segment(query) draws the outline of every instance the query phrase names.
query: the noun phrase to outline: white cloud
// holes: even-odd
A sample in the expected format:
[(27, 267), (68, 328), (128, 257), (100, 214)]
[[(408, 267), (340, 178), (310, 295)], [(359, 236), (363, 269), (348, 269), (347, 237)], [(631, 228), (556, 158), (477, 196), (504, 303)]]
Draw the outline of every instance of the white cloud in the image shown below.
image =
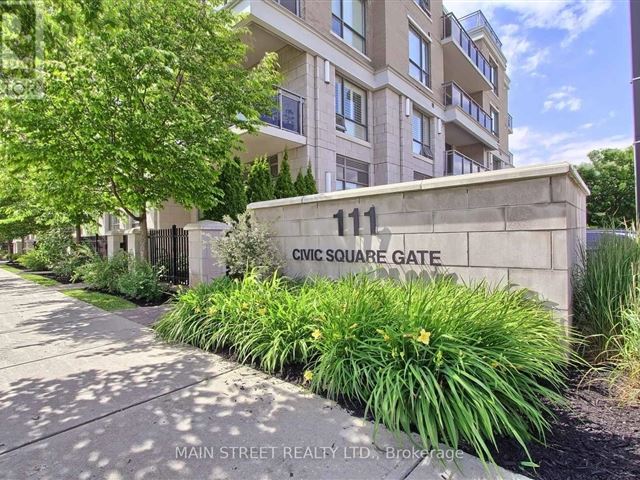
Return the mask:
[(571, 86), (562, 86), (559, 90), (548, 95), (543, 105), (543, 111), (545, 112), (553, 109), (559, 111), (565, 110), (574, 111), (579, 111), (582, 105), (582, 100), (574, 94), (575, 88)]
[(593, 150), (605, 148), (626, 148), (632, 144), (632, 139), (624, 135), (615, 135), (596, 138), (592, 136), (586, 138), (583, 132), (562, 132), (552, 133), (535, 130), (526, 126), (514, 128), (514, 132), (510, 137), (510, 148), (514, 156), (514, 162), (516, 166), (546, 163), (568, 162), (574, 164), (579, 164), (588, 161), (587, 154)]
[[(526, 74), (536, 74), (538, 67), (547, 61), (550, 53), (549, 48), (543, 48), (531, 43), (528, 31), (534, 29), (557, 30), (566, 32), (560, 46), (565, 47), (596, 23), (597, 19), (612, 7), (614, 0), (581, 0), (577, 1), (567, 0), (445, 0), (445, 7), (460, 17), (479, 9), (485, 14), (503, 42), (503, 49), (509, 65), (509, 74), (521, 68)], [(500, 25), (492, 18), (497, 9), (505, 9), (516, 14), (517, 24)]]

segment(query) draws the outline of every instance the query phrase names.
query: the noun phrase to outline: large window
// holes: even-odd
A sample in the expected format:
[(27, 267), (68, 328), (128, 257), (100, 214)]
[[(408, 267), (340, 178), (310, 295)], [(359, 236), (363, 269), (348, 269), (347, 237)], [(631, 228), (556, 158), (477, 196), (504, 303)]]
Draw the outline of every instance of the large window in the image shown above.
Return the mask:
[(367, 128), (367, 106), (366, 91), (354, 85), (341, 77), (336, 76), (335, 89), (336, 129), (358, 138), (366, 140), (368, 135)]
[(336, 155), (336, 162), (337, 171), (336, 176), (336, 190), (345, 190), (369, 186), (369, 166), (367, 163), (352, 159), (341, 155)]
[(344, 39), (347, 43), (363, 53), (365, 52), (365, 8), (363, 0), (332, 0), (332, 31)]
[(409, 28), (409, 71), (410, 75), (429, 88), (431, 86), (430, 67), (430, 44), (416, 32), (413, 28)]
[(432, 118), (414, 109), (412, 120), (413, 154), (424, 156), (429, 158), (433, 158), (433, 152), (431, 140), (432, 136)]
[(497, 136), (499, 135), (499, 112), (492, 107), (490, 109), (490, 115), (492, 120), (492, 124), (491, 129), (492, 133)]
[(489, 74), (490, 80), (493, 86), (493, 90), (496, 95), (496, 97), (499, 93), (498, 86), (498, 68), (494, 61), (490, 61), (490, 65)]
[(267, 161), (269, 165), (270, 173), (272, 177), (277, 177), (279, 170), (278, 156), (279, 155), (275, 154), (268, 157)]

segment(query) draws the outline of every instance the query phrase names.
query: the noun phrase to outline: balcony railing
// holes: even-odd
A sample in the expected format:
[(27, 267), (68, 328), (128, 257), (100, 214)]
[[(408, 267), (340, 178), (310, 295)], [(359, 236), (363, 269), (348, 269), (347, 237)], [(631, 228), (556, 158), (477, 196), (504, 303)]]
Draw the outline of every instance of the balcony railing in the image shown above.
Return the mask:
[(446, 166), (445, 175), (457, 175), (482, 172), (487, 170), (485, 166), (478, 162), (454, 150), (445, 151)]
[(271, 115), (262, 115), (261, 119), (265, 122), (275, 127), (288, 131), (302, 135), (304, 134), (303, 123), (303, 112), (304, 98), (299, 96), (280, 87), (276, 96), (276, 107)]
[(493, 29), (485, 16), (482, 11), (478, 10), (465, 16), (460, 19), (460, 24), (465, 28), (467, 32), (471, 32), (476, 29), (485, 28), (487, 32), (495, 44), (501, 49), (502, 47), (502, 43)]
[(512, 133), (513, 131), (513, 119), (511, 114), (508, 114), (507, 119), (507, 127), (509, 132)]
[(443, 39), (452, 38), (459, 46), (465, 54), (478, 69), (487, 80), (491, 83), (491, 66), (489, 62), (479, 50), (471, 38), (454, 15), (451, 12), (443, 16)]
[(495, 135), (493, 131), (493, 118), (486, 112), (458, 86), (453, 82), (448, 83), (444, 84), (444, 102), (445, 106), (457, 106), (470, 116), (485, 129), (489, 132)]

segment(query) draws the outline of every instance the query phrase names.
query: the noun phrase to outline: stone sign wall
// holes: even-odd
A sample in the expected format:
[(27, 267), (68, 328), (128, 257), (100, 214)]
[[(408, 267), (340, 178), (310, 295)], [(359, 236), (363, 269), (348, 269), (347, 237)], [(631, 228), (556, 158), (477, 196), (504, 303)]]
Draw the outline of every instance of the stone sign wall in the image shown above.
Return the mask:
[(485, 279), (493, 285), (516, 284), (536, 292), (549, 301), (560, 317), (569, 318), (571, 296), (570, 271), (578, 259), (579, 248), (585, 241), (587, 188), (570, 164), (543, 165), (366, 188), (249, 204), (259, 221), (269, 224), (278, 246), (287, 262), (285, 273), (290, 276), (322, 275), (332, 277), (363, 271), (402, 279), (437, 272), (455, 274), (461, 281), (472, 282)]

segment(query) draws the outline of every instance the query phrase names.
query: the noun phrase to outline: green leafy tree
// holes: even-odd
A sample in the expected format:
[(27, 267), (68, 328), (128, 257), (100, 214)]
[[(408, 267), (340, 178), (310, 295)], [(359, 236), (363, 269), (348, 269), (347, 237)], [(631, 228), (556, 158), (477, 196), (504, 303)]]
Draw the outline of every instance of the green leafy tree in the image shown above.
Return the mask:
[[(48, 43), (44, 100), (2, 103), (3, 136), (24, 165), (47, 166), (56, 179), (65, 178), (78, 189), (106, 197), (120, 214), (126, 214), (141, 223), (141, 256), (147, 258), (147, 211), (171, 199), (187, 208), (212, 209), (222, 194), (217, 185), (219, 164), (240, 144), (238, 130), (255, 131), (261, 123), (260, 114), (270, 111), (273, 103), (273, 85), (279, 82), (276, 54), (268, 54), (254, 69), (243, 68), (247, 48), (243, 40), (246, 30), (237, 27), (239, 18), (227, 9), (217, 9), (215, 3), (196, 0), (152, 0), (129, 2), (106, 0), (98, 2), (56, 2), (48, 0), (44, 12), (49, 32), (67, 40)], [(73, 31), (69, 27), (69, 19), (73, 19)]]
[(220, 172), (219, 184), (223, 194), (219, 203), (210, 210), (205, 213), (205, 217), (212, 220), (223, 221), (223, 216), (229, 216), (235, 219), (246, 210), (247, 202), (247, 198), (240, 159), (236, 157), (225, 162)]
[(290, 168), (288, 160), (288, 152), (285, 150), (279, 173), (275, 182), (274, 192), (276, 198), (289, 198), (297, 195), (297, 192), (292, 180)]
[(308, 164), (306, 173), (305, 178), (305, 183), (306, 187), (305, 190), (305, 194), (309, 195), (318, 193), (317, 188), (316, 182), (312, 172), (311, 164)]
[(635, 221), (635, 193), (633, 155), (632, 147), (625, 149), (608, 149), (596, 150), (589, 153), (590, 162), (578, 166), (579, 173), (591, 191), (591, 195), (587, 199), (587, 217), (589, 226), (608, 228), (613, 227), (619, 227)]

